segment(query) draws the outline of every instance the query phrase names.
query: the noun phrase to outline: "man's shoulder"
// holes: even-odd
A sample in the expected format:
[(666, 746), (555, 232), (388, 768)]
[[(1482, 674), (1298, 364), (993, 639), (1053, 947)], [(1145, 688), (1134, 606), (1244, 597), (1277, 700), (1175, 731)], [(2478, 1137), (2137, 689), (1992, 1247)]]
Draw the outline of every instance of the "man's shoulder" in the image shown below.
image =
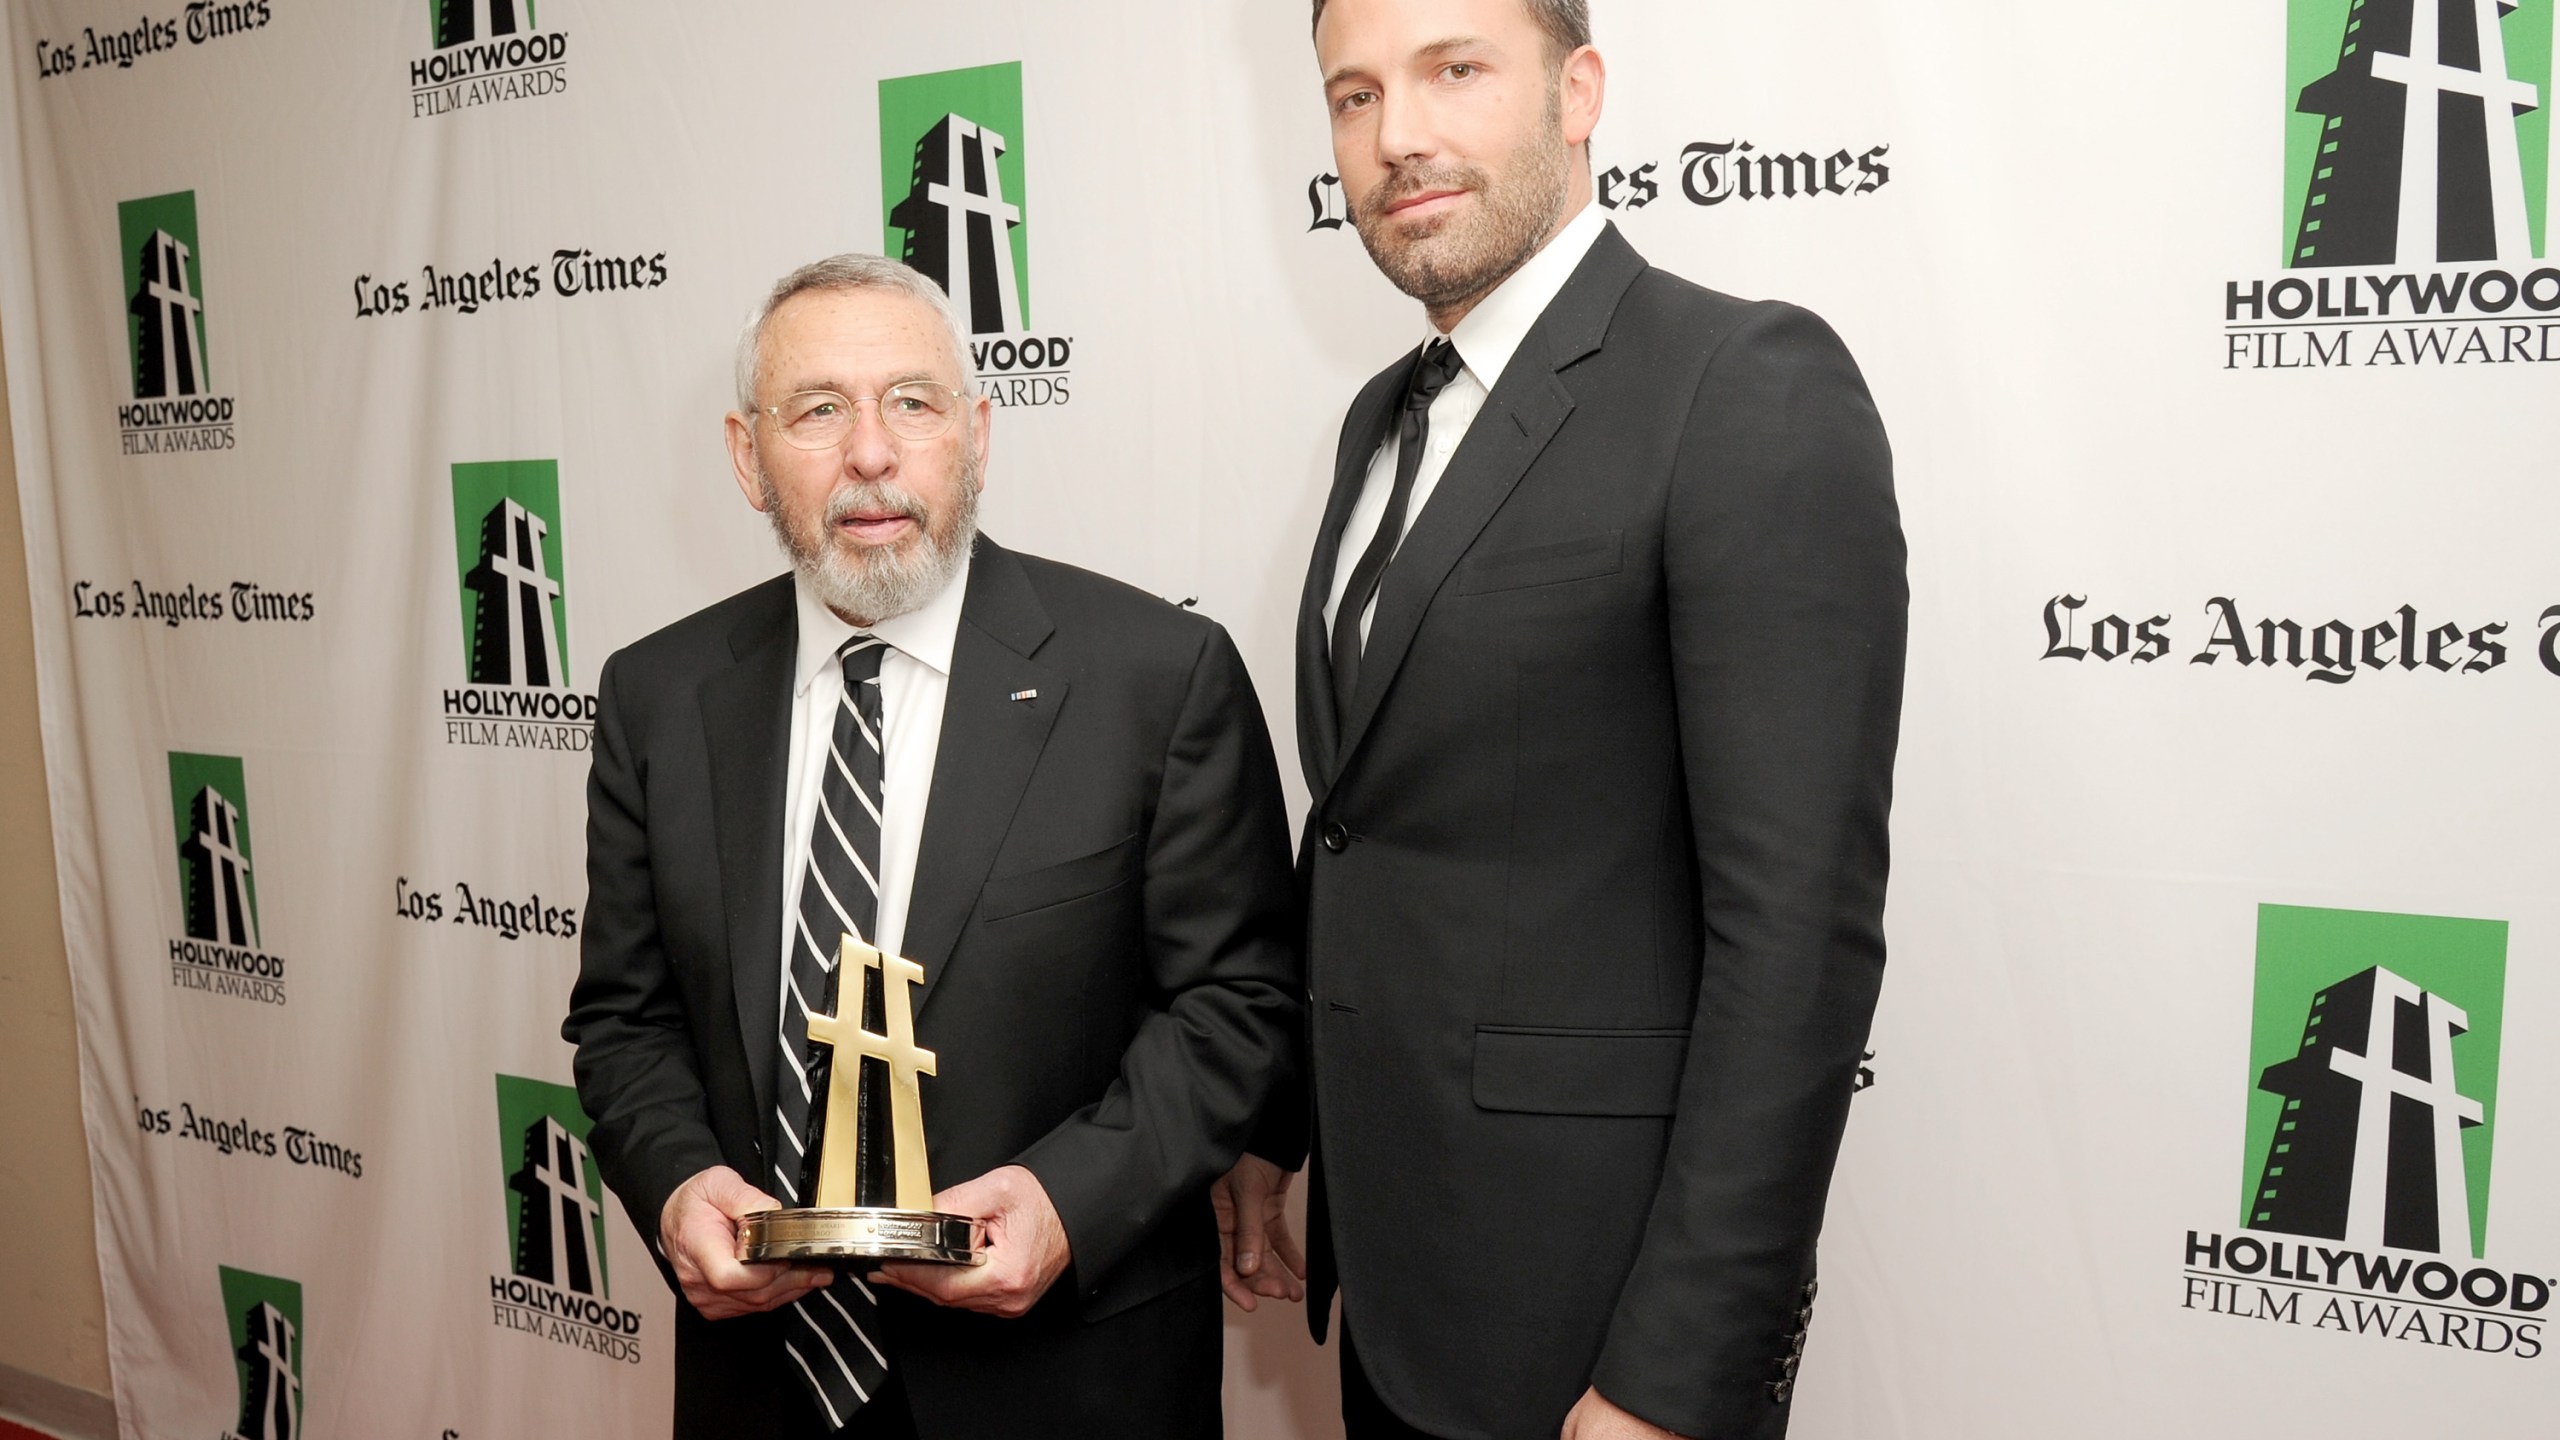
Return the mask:
[(1612, 338), (1650, 339), (1658, 336), (1675, 340), (1685, 349), (1712, 348), (1735, 336), (1749, 340), (1801, 331), (1832, 333), (1820, 316), (1803, 306), (1786, 300), (1746, 298), (1705, 285), (1649, 263), (1632, 281), (1617, 311)]
[(757, 584), (677, 620), (626, 645), (607, 659), (607, 664), (621, 670), (656, 675), (696, 674), (735, 663), (740, 641), (777, 628), (787, 634), (793, 626), (793, 592), (790, 574), (786, 573)]
[(1108, 650), (1194, 653), (1220, 626), (1188, 606), (1101, 573), (1069, 563), (1007, 549), (1059, 632), (1076, 640), (1081, 648), (1097, 646)]

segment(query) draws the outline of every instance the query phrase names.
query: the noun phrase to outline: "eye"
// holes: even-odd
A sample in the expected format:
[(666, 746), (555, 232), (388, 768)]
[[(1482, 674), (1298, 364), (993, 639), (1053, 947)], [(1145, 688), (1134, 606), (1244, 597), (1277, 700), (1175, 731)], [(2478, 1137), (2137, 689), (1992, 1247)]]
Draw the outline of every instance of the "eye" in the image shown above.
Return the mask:
[(1375, 102), (1376, 96), (1374, 91), (1364, 89), (1345, 93), (1334, 101), (1334, 109), (1337, 114), (1346, 114)]
[(921, 398), (908, 394), (896, 394), (891, 397), (891, 403), (900, 414), (913, 415), (927, 411), (930, 407)]
[(1456, 62), (1444, 67), (1442, 74), (1448, 79), (1464, 81), (1478, 72), (1478, 67), (1470, 62)]

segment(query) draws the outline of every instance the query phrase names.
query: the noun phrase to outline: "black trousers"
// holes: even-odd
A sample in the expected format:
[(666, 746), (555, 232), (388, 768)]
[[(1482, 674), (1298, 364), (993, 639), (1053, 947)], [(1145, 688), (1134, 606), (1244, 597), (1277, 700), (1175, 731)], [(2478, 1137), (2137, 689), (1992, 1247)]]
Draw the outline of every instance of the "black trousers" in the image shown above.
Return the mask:
[(687, 1305), (678, 1304), (674, 1440), (1181, 1440), (1212, 1440), (1219, 1435), (1222, 1336), (1215, 1278), (1205, 1274), (1117, 1314), (1087, 1322), (1060, 1304), (1015, 1321), (937, 1309), (903, 1294), (881, 1290), (891, 1378), (842, 1432), (829, 1432), (800, 1372), (781, 1349), (797, 1323), (786, 1312), (705, 1322)]
[(831, 1430), (802, 1376), (783, 1356), (783, 1336), (791, 1332), (784, 1320), (702, 1320), (688, 1304), (678, 1303), (678, 1330), (687, 1342), (722, 1351), (722, 1361), (736, 1376), (753, 1376), (753, 1383), (734, 1386), (692, 1386), (676, 1380), (676, 1435), (681, 1438), (723, 1435), (731, 1440), (916, 1440), (916, 1419), (907, 1405), (904, 1366), (888, 1365), (888, 1380), (841, 1430)]

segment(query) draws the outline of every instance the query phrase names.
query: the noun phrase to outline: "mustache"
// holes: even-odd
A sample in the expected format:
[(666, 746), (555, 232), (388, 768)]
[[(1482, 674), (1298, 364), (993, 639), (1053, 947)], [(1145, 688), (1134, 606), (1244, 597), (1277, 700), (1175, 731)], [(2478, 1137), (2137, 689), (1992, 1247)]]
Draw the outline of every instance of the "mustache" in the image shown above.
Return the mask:
[(1384, 217), (1389, 208), (1422, 193), (1438, 190), (1481, 191), (1490, 178), (1479, 168), (1468, 165), (1430, 165), (1397, 169), (1357, 203), (1356, 218), (1363, 221), (1374, 221)]
[(892, 515), (910, 519), (922, 526), (929, 522), (929, 511), (922, 499), (900, 486), (883, 482), (852, 482), (839, 487), (830, 495), (824, 521), (829, 528), (854, 514)]

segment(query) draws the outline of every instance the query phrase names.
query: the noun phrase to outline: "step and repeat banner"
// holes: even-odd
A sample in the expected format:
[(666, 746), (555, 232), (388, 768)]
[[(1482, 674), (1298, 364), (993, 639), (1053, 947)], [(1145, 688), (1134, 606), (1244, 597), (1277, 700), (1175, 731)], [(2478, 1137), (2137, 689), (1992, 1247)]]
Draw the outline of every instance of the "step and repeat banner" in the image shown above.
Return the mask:
[[(582, 789), (603, 657), (782, 566), (718, 444), (738, 324), (784, 269), (845, 248), (907, 253), (962, 295), (996, 421), (984, 520), (1005, 543), (1101, 569), (1218, 618), (1237, 636), (1288, 745), (1292, 613), (1344, 403), (1424, 328), (1347, 226), (1301, 0), (705, 4), (658, 0), (24, 0), (9, 6), (0, 107), (0, 297), (117, 1400), (126, 1436), (456, 1440), (663, 1432), (672, 1301), (591, 1163), (558, 1029), (582, 926)], [(1611, 89), (1594, 151), (1598, 204), (1650, 259), (1709, 285), (1820, 310), (1861, 357), (1895, 441), (1915, 592), (1886, 990), (1834, 1200), (1795, 1433), (1811, 1437), (2526, 1434), (2547, 1423), (2560, 1240), (2559, 562), (2560, 261), (2551, 257), (2553, 0), (2164, 0), (2141, 13), (1995, 0), (1596, 0)], [(1230, 1426), (1245, 1438), (1334, 1434), (1330, 1361), (1270, 1309), (1230, 1325)]]

